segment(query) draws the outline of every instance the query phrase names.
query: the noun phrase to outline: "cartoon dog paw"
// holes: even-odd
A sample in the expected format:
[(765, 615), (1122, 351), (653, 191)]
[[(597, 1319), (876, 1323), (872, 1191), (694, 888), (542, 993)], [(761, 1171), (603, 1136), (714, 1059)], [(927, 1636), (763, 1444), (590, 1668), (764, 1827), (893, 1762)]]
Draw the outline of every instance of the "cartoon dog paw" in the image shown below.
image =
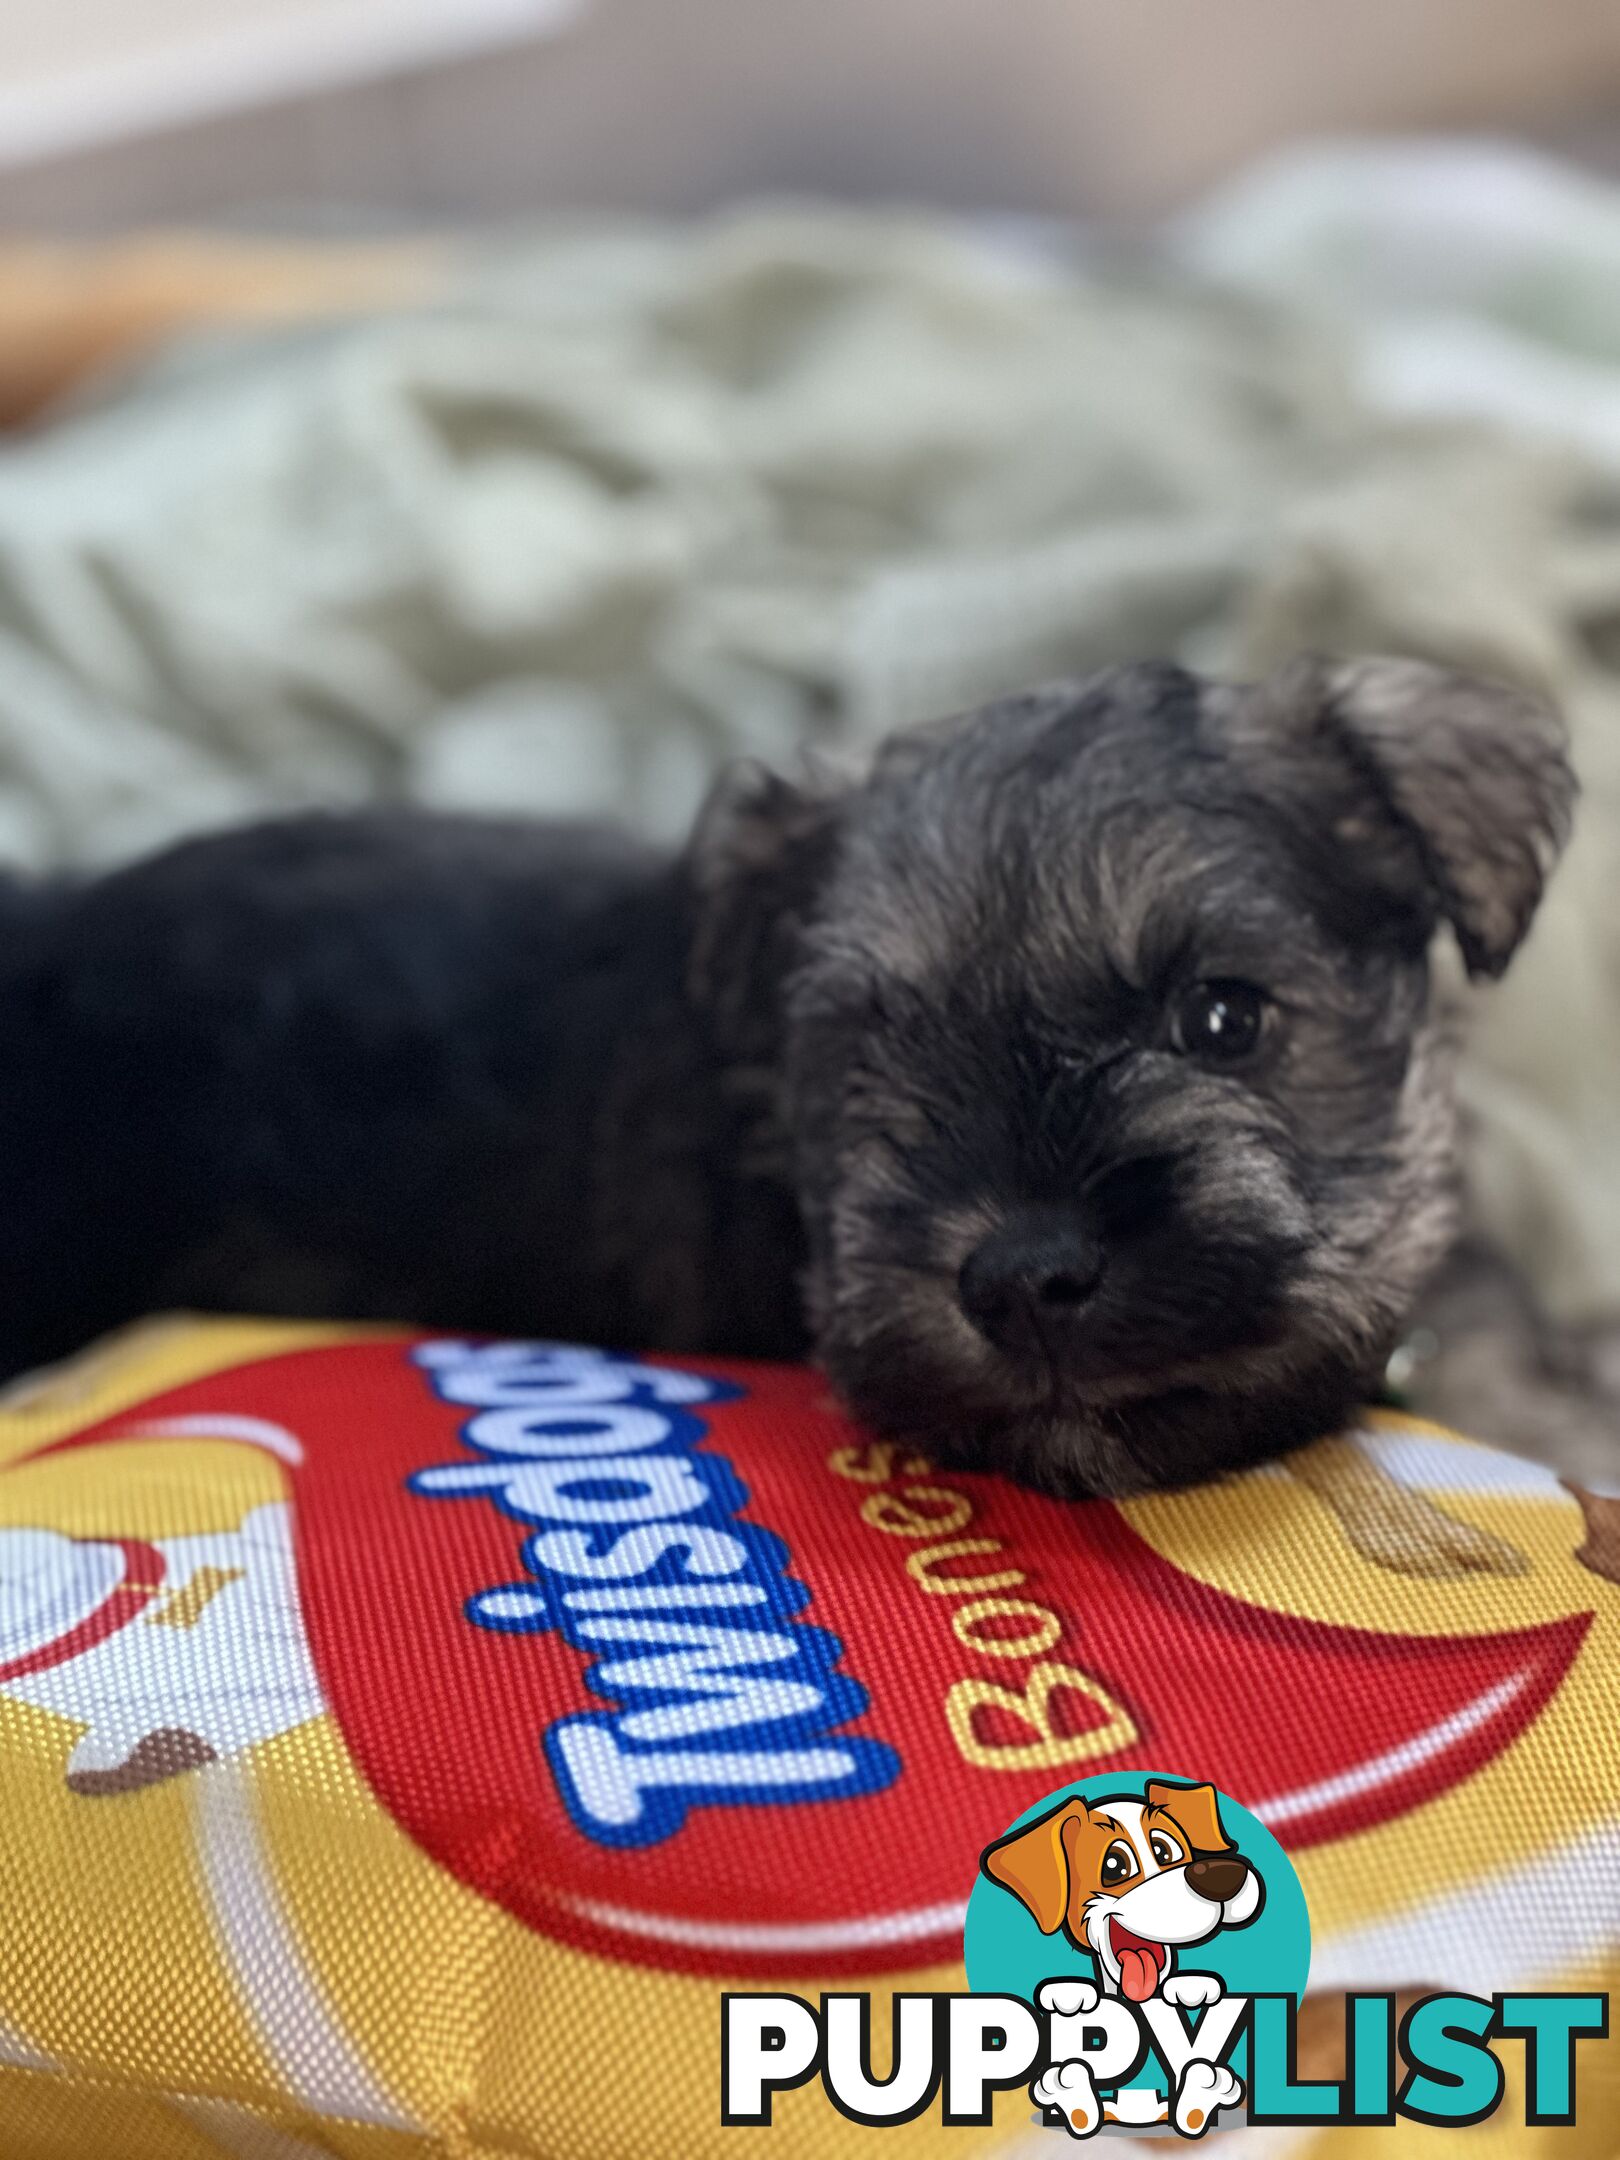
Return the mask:
[(1100, 1998), (1098, 1988), (1085, 1980), (1052, 1980), (1042, 1984), (1037, 1991), (1036, 2000), (1038, 2007), (1050, 2016), (1086, 2016), (1096, 2009)]
[(1055, 2110), (1062, 2115), (1071, 2135), (1079, 2139), (1093, 2136), (1101, 2126), (1103, 2115), (1090, 2069), (1082, 2059), (1075, 2058), (1050, 2065), (1030, 2087), (1031, 2099), (1037, 2106)]
[(1183, 2137), (1203, 2136), (1220, 2109), (1237, 2105), (1243, 2100), (1244, 2086), (1231, 2068), (1197, 2060), (1188, 2063), (1179, 2082), (1172, 2111), (1174, 2127)]
[(1166, 1979), (1159, 1990), (1162, 1998), (1179, 2009), (1203, 2009), (1220, 2000), (1223, 1993), (1222, 1983), (1215, 1974), (1187, 1972), (1175, 1974)]

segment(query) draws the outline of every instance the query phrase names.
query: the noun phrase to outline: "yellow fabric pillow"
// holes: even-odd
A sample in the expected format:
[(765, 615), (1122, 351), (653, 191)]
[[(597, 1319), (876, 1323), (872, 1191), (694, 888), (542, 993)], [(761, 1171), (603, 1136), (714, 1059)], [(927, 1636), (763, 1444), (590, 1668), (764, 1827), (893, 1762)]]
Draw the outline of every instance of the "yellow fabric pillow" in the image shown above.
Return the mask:
[[(720, 2128), (719, 1997), (724, 1988), (871, 1989), (882, 2034), (888, 1990), (961, 1987), (961, 1923), (982, 1847), (1044, 1794), (1092, 1771), (1149, 1768), (1205, 1778), (1255, 1811), (1290, 1851), (1310, 1903), (1323, 2031), (1343, 1989), (1609, 1988), (1620, 1962), (1620, 1502), (1387, 1412), (1299, 1457), (1199, 1491), (1074, 1507), (946, 1469), (852, 1428), (810, 1372), (304, 1326), (154, 1322), (13, 1393), (0, 1414), (0, 2143), (5, 2160), (308, 2160), (502, 2160), (731, 2153), (740, 2133)], [(811, 2085), (776, 2099), (772, 2148), (786, 2155), (1008, 2151), (1040, 2137), (1023, 2095), (1004, 2096), (993, 2129), (858, 2129)], [(1509, 2049), (1510, 2106), (1457, 2150), (1610, 2154), (1620, 2131), (1612, 2045), (1584, 2067), (1577, 2128), (1525, 2130)], [(1339, 2160), (1403, 2143), (1444, 2155), (1455, 2134), (1410, 2127), (1329, 2133)]]

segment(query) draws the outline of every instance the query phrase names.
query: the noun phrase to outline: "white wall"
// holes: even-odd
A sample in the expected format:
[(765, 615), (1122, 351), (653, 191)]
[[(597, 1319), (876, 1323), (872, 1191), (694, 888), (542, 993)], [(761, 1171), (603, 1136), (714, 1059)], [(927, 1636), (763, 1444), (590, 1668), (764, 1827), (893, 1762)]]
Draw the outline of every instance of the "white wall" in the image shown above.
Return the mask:
[(229, 111), (263, 106), (509, 42), (530, 40), (578, 12), (579, 0), (227, 0), (77, 0), (68, 6), (13, 0), (0, 9), (0, 169), (20, 167), (123, 139), (137, 138)]
[[(0, 224), (100, 229), (143, 218), (193, 218), (303, 198), (380, 202), (415, 216), (502, 213), (566, 204), (694, 208), (742, 191), (795, 188), (1057, 212), (1153, 209), (1177, 200), (1267, 143), (1323, 128), (1556, 122), (1574, 109), (1620, 101), (1620, 6), (1609, 0), (1162, 0), (598, 0), (561, 37), (380, 79), (336, 94), (293, 98), (223, 120), (83, 156), (18, 162), (0, 176)], [(233, 20), (262, 8), (443, 9), (451, 0), (234, 0)], [(118, 13), (197, 9), (204, 0), (81, 0)], [(0, 0), (0, 12), (44, 20), (45, 0)], [(460, 19), (486, 0), (453, 0)]]

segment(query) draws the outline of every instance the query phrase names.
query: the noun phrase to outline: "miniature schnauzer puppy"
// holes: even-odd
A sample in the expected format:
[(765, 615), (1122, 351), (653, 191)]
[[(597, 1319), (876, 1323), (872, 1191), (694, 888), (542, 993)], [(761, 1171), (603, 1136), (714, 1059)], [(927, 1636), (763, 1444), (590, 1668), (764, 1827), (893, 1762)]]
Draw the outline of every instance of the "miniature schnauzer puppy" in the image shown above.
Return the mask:
[(0, 908), (0, 1369), (18, 1372), (136, 1314), (170, 1304), (570, 1337), (686, 1353), (816, 1356), (856, 1413), (943, 1456), (1072, 1493), (1116, 1492), (1204, 1477), (1331, 1431), (1372, 1388), (1453, 1236), (1456, 1175), (1449, 1043), (1430, 983), (1429, 944), (1443, 920), (1474, 976), (1499, 975), (1525, 934), (1570, 821), (1573, 787), (1559, 724), (1528, 696), (1411, 661), (1297, 662), (1258, 686), (1217, 685), (1167, 665), (1132, 666), (1038, 690), (891, 740), (859, 783), (799, 787), (750, 769), (727, 779), (675, 860), (595, 832), (391, 813), (293, 819), (195, 841), (90, 883), (6, 888)]

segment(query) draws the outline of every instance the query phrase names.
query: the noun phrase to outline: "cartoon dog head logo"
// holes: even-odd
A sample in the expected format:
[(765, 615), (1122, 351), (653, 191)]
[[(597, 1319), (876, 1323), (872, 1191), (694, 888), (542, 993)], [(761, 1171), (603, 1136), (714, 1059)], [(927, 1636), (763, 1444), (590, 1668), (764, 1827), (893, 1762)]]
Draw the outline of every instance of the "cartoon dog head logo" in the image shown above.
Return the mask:
[(984, 1875), (1021, 1900), (1045, 1935), (1061, 1931), (1076, 1948), (1092, 1953), (1103, 1990), (1139, 2004), (1152, 1997), (1176, 1968), (1178, 1952), (1207, 1941), (1222, 1930), (1248, 1926), (1264, 1908), (1263, 1876), (1226, 1834), (1213, 1786), (1150, 1780), (1143, 1794), (1069, 1799), (987, 1847), (980, 1858)]

